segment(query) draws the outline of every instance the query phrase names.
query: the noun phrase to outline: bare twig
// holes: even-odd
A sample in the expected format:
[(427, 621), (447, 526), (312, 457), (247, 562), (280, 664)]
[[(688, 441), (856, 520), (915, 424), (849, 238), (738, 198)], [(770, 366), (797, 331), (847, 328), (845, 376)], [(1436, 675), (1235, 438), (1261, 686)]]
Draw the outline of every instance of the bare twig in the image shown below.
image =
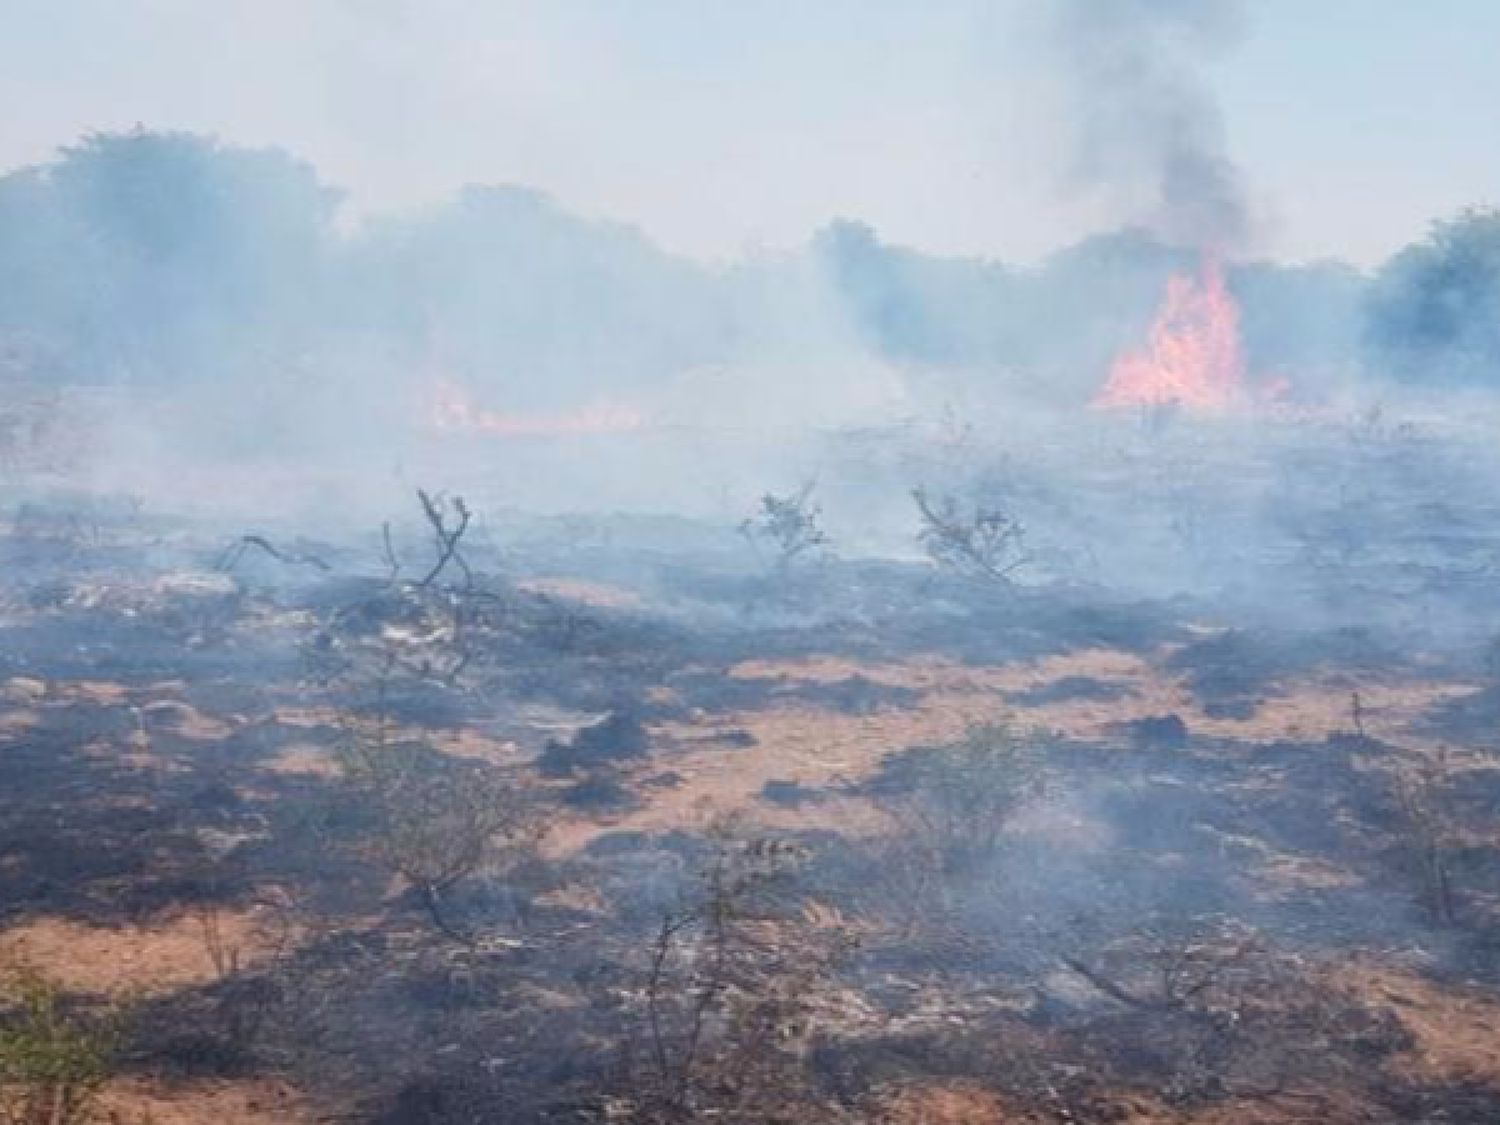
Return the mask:
[(286, 550), (279, 548), (262, 535), (244, 535), (228, 547), (219, 560), (216, 569), (227, 572), (233, 570), (251, 548), (259, 550), (285, 565), (306, 566), (325, 572), (331, 570), (330, 565), (320, 557), (311, 553)]
[[(427, 588), (433, 584), (451, 562), (463, 571), (466, 584), (472, 583), (472, 573), (459, 550), (460, 544), (471, 523), (472, 512), (461, 496), (447, 499), (440, 494), (435, 496), (419, 488), (418, 495), (425, 516), (433, 532), (437, 556), (433, 565), (426, 575), (416, 584), (418, 588)], [(456, 518), (456, 522), (450, 523), (450, 517)]]
[(388, 582), (394, 584), (399, 576), (402, 566), (394, 548), (389, 521), (384, 521), (381, 528), (382, 538), (382, 550), (383, 558), (388, 568)]

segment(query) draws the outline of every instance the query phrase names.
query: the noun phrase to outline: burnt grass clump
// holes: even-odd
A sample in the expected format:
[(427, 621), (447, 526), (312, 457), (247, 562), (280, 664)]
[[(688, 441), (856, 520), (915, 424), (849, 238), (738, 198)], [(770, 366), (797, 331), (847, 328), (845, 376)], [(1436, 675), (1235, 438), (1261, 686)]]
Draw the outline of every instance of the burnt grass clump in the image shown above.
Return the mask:
[(1189, 643), (1169, 658), (1168, 667), (1183, 674), (1185, 683), (1199, 701), (1205, 713), (1211, 717), (1246, 718), (1253, 716), (1263, 696), (1282, 669), (1272, 648), (1241, 630), (1232, 630)]
[(1133, 744), (1139, 747), (1157, 747), (1173, 749), (1180, 749), (1188, 745), (1189, 729), (1185, 721), (1175, 713), (1157, 716), (1148, 716), (1126, 722), (1123, 727), (1123, 731)]
[(631, 710), (614, 711), (601, 720), (582, 728), (568, 741), (550, 740), (537, 761), (544, 777), (565, 777), (642, 758), (649, 752), (649, 737), (638, 712)]
[(1033, 707), (1048, 704), (1086, 701), (1099, 702), (1110, 702), (1122, 699), (1129, 695), (1129, 688), (1122, 684), (1109, 682), (1096, 677), (1071, 675), (1020, 690), (1006, 693), (1007, 700), (1020, 707)]

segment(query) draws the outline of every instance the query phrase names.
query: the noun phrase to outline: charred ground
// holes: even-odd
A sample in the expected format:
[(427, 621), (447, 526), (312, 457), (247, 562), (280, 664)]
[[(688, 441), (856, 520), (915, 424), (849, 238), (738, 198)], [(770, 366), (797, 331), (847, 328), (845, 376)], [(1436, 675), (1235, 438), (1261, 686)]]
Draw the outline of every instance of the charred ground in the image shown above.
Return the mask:
[[(1487, 1121), (1500, 1114), (1500, 882), (1493, 599), (1500, 521), (1452, 446), (1358, 426), (1211, 460), (1193, 435), (1147, 443), (1065, 489), (1034, 487), (1011, 466), (972, 474), (964, 503), (932, 510), (979, 529), (990, 512), (1025, 525), (1025, 566), (1009, 571), (833, 557), (819, 538), (702, 534), (703, 550), (654, 543), (661, 527), (619, 520), (472, 522), (481, 509), (450, 496), (396, 497), (386, 535), (230, 533), (131, 505), (55, 496), (15, 509), (7, 525), (0, 767), (0, 952), (48, 977), (79, 1021), (115, 1008), (125, 1026), (100, 1096), (118, 1112), (174, 1120), (1079, 1122)], [(1014, 533), (990, 521), (998, 551), (1019, 551)], [(1126, 581), (1151, 557), (1159, 581)]]

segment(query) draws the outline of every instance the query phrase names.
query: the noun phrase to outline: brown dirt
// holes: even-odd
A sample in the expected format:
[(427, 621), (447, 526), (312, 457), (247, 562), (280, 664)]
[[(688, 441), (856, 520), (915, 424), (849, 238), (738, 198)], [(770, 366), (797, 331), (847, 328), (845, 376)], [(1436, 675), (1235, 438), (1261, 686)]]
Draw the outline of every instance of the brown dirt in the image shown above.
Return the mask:
[(326, 748), (311, 743), (287, 745), (265, 761), (261, 767), (268, 772), (281, 775), (332, 778), (340, 777), (341, 771), (337, 762)]
[[(859, 676), (878, 683), (923, 691), (925, 703), (1036, 689), (1068, 677), (1092, 678), (1128, 689), (1120, 699), (1071, 700), (1010, 709), (1030, 722), (1084, 741), (1111, 740), (1113, 727), (1130, 720), (1169, 713), (1179, 714), (1193, 731), (1209, 736), (1266, 741), (1281, 739), (1318, 740), (1350, 730), (1350, 691), (1345, 676), (1321, 670), (1294, 684), (1271, 690), (1253, 716), (1243, 719), (1206, 716), (1182, 680), (1141, 656), (1112, 649), (1096, 649), (979, 668), (932, 655), (900, 661), (866, 661), (826, 656), (784, 661), (747, 661), (730, 670), (730, 675), (744, 679), (783, 678), (823, 684)], [(1412, 724), (1434, 705), (1472, 690), (1472, 684), (1394, 679), (1373, 676), (1359, 685), (1366, 731), (1376, 738), (1410, 736)]]
[[(67, 989), (123, 998), (157, 995), (213, 981), (215, 972), (205, 939), (203, 920), (198, 915), (186, 913), (145, 926), (100, 927), (63, 919), (43, 917), (0, 931), (0, 965), (24, 966), (38, 971)], [(249, 965), (270, 953), (279, 939), (269, 908), (251, 908), (235, 911), (223, 910), (218, 913), (218, 925), (226, 946), (240, 950), (242, 963)]]
[[(1174, 712), (1197, 734), (1255, 741), (1318, 740), (1350, 730), (1348, 687), (1331, 673), (1321, 673), (1268, 695), (1253, 717), (1242, 719), (1207, 717), (1179, 678), (1138, 656), (1109, 648), (993, 666), (972, 666), (932, 654), (898, 661), (872, 661), (825, 655), (789, 660), (740, 662), (727, 672), (734, 679), (836, 683), (855, 676), (921, 693), (915, 706), (892, 706), (863, 716), (799, 702), (773, 702), (761, 708), (703, 714), (691, 722), (662, 724), (652, 733), (675, 751), (653, 759), (651, 774), (669, 770), (681, 779), (672, 787), (636, 787), (645, 807), (601, 823), (579, 819), (558, 824), (549, 847), (562, 851), (585, 842), (606, 827), (649, 831), (702, 822), (716, 815), (753, 810), (754, 818), (769, 827), (804, 827), (811, 823), (837, 823), (847, 831), (871, 830), (882, 823), (865, 803), (841, 798), (791, 810), (761, 801), (760, 789), (770, 780), (794, 781), (811, 788), (867, 777), (892, 750), (955, 738), (970, 724), (1005, 717), (1079, 741), (1118, 744), (1119, 723)], [(1469, 689), (1460, 683), (1373, 680), (1360, 686), (1366, 729), (1371, 735), (1413, 742), (1412, 729), (1431, 706)], [(1041, 687), (1068, 677), (1088, 677), (1127, 688), (1121, 699), (1071, 700), (1023, 707), (1007, 702), (1004, 695)], [(1272, 886), (1331, 886), (1349, 877), (1335, 867), (1304, 863), (1298, 857), (1266, 856), (1265, 877)], [(744, 750), (713, 744), (713, 735), (735, 730), (749, 731), (756, 744)]]
[(1500, 1000), (1458, 987), (1444, 985), (1426, 978), (1410, 967), (1366, 956), (1350, 958), (1334, 972), (1334, 984), (1356, 998), (1390, 1007), (1415, 1041), (1413, 1047), (1393, 1060), (1392, 1067), (1399, 1073), (1423, 1081), (1452, 1082), (1474, 1081), (1495, 1083), (1500, 1072)]
[(922, 1086), (907, 1088), (888, 1096), (878, 1110), (874, 1120), (879, 1125), (1017, 1125), (1034, 1119), (1009, 1112), (997, 1096), (984, 1090), (954, 1086)]
[(122, 1125), (306, 1125), (329, 1118), (318, 1113), (299, 1091), (277, 1079), (180, 1083), (166, 1083), (141, 1077), (111, 1082), (101, 1095), (101, 1110)]
[(640, 595), (627, 588), (598, 582), (561, 576), (541, 576), (517, 583), (518, 588), (527, 591), (595, 607), (619, 609), (638, 608), (642, 603)]

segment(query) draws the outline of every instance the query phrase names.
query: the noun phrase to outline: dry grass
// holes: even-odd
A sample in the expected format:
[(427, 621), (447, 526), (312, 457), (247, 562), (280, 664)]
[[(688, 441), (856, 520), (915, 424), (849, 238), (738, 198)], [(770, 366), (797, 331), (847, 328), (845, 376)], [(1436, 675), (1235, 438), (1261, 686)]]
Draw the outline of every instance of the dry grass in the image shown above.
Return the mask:
[[(176, 990), (211, 983), (216, 972), (205, 942), (201, 918), (187, 912), (146, 926), (99, 927), (61, 918), (41, 917), (0, 932), (0, 963), (24, 964), (69, 990), (125, 998), (167, 994)], [(242, 963), (249, 966), (272, 953), (285, 934), (265, 908), (220, 911), (218, 922), (224, 942), (241, 950)]]
[[(971, 725), (1006, 716), (1079, 742), (1118, 746), (1122, 722), (1171, 713), (1180, 715), (1194, 734), (1251, 741), (1318, 740), (1350, 730), (1349, 690), (1333, 672), (1318, 673), (1278, 690), (1270, 690), (1253, 716), (1241, 719), (1207, 716), (1179, 677), (1138, 656), (1109, 648), (1092, 650), (992, 666), (973, 666), (932, 654), (896, 661), (868, 661), (835, 656), (745, 661), (728, 670), (735, 679), (831, 685), (854, 677), (918, 692), (918, 702), (859, 715), (797, 701), (773, 701), (758, 708), (705, 713), (688, 722), (659, 724), (652, 736), (669, 750), (636, 771), (639, 779), (668, 769), (680, 779), (671, 787), (636, 787), (644, 807), (599, 821), (577, 818), (557, 824), (548, 850), (563, 851), (586, 842), (606, 827), (651, 831), (705, 822), (715, 815), (749, 811), (765, 827), (792, 828), (832, 823), (853, 834), (880, 829), (884, 821), (862, 801), (838, 798), (798, 809), (770, 805), (759, 798), (767, 781), (796, 782), (811, 789), (867, 778), (893, 749), (953, 740)], [(1467, 685), (1432, 681), (1371, 681), (1360, 686), (1367, 733), (1420, 745), (1419, 720), (1434, 705), (1470, 689)], [(1292, 856), (1260, 856), (1268, 891), (1338, 885), (1350, 877), (1337, 867)], [(1033, 690), (1071, 677), (1084, 677), (1124, 689), (1119, 698), (1066, 700), (1021, 707), (1007, 702), (1006, 695)], [(731, 730), (749, 732), (756, 744), (741, 750), (713, 741)]]
[(1334, 971), (1334, 985), (1357, 999), (1389, 1007), (1414, 1039), (1413, 1047), (1394, 1058), (1390, 1064), (1398, 1073), (1422, 1081), (1453, 1082), (1474, 1081), (1494, 1083), (1500, 1075), (1500, 999), (1427, 980), (1412, 968), (1367, 956), (1350, 958)]
[(145, 1122), (151, 1125), (307, 1125), (326, 1120), (298, 1090), (277, 1079), (174, 1083), (142, 1078), (119, 1079), (107, 1085), (101, 1097), (101, 1109), (123, 1123)]

